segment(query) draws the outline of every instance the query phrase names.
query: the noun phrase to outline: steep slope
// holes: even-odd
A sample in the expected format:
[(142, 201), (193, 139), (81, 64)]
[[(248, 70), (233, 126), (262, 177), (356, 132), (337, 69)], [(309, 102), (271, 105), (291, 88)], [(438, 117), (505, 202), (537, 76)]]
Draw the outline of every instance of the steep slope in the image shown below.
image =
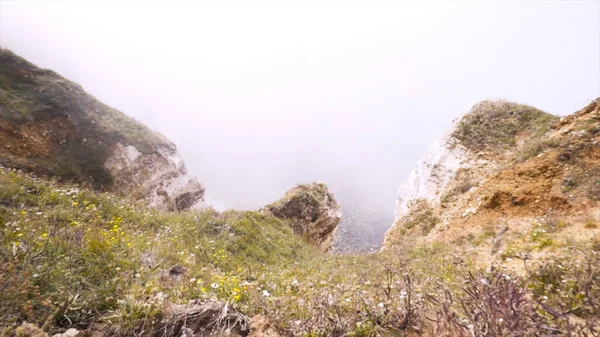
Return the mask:
[(407, 182), (399, 190), (395, 223), (386, 235), (385, 247), (391, 247), (413, 239), (419, 242), (440, 242), (459, 245), (487, 264), (497, 264), (521, 272), (526, 271), (527, 264), (534, 265), (549, 257), (569, 255), (568, 248), (576, 242), (587, 243), (599, 234), (596, 223), (600, 210), (597, 203), (600, 180), (600, 137), (600, 100), (597, 99), (580, 111), (570, 116), (560, 119), (530, 107), (506, 102), (481, 102), (453, 126), (452, 130), (433, 145), (427, 158), (420, 163)]
[(180, 210), (189, 208), (203, 198), (204, 188), (194, 177), (188, 174), (182, 159), (177, 152), (175, 145), (164, 137), (116, 110), (100, 102), (86, 92), (78, 85), (63, 78), (52, 71), (39, 68), (7, 50), (0, 48), (0, 164), (60, 177), (65, 179), (89, 183), (98, 189), (117, 191), (122, 194), (144, 199), (160, 209)]

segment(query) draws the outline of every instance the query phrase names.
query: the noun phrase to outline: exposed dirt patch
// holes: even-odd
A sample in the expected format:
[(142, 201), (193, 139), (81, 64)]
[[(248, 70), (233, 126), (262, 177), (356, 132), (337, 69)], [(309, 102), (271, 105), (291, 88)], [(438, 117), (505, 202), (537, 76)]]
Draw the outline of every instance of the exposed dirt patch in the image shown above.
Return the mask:
[(481, 207), (507, 215), (537, 215), (544, 214), (549, 211), (566, 210), (571, 207), (567, 197), (557, 192), (558, 188), (554, 188), (561, 184), (564, 173), (564, 166), (557, 163), (556, 154), (539, 158), (534, 158), (523, 164), (517, 165), (512, 168), (504, 170), (484, 183), (474, 196), (475, 199), (481, 200)]

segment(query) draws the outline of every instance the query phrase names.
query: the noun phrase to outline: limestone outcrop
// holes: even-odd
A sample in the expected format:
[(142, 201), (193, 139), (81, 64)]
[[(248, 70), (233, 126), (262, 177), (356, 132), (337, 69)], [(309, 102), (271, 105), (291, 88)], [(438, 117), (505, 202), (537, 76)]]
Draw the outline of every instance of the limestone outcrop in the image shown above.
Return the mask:
[(338, 227), (342, 214), (341, 208), (325, 184), (321, 183), (313, 183), (299, 185), (287, 191), (283, 198), (276, 202), (264, 207), (263, 211), (268, 212), (281, 219), (287, 220), (295, 233), (303, 237), (312, 244), (325, 251), (329, 250)]

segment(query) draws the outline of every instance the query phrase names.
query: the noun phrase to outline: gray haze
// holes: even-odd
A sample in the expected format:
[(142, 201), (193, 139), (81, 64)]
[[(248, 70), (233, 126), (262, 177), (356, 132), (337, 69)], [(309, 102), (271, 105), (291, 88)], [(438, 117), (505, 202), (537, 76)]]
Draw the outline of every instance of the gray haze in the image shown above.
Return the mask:
[(208, 195), (229, 207), (250, 208), (261, 206), (280, 197), (284, 191), (298, 182), (326, 181), (343, 202), (365, 204), (391, 220), (397, 187), (431, 143), (471, 102), (498, 97), (526, 103), (556, 114), (569, 114), (600, 95), (600, 1), (452, 2), (341, 2), (249, 2), (97, 1), (67, 2), (1, 1), (0, 6), (0, 44), (38, 64), (79, 83), (90, 93), (166, 135), (178, 145), (190, 170), (206, 185)]

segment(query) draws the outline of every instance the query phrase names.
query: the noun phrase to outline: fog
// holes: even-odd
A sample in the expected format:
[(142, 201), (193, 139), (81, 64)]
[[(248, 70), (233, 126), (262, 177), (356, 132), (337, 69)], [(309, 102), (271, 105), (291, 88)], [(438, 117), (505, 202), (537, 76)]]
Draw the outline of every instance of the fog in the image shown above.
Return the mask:
[(300, 182), (325, 181), (345, 205), (346, 215), (361, 204), (376, 214), (377, 222), (357, 225), (375, 227), (379, 239), (392, 220), (396, 189), (428, 147), (472, 102), (498, 97), (529, 104), (561, 116), (575, 111), (600, 94), (600, 1), (450, 2), (423, 1), (343, 2), (292, 2), (92, 1), (1, 1), (0, 6), (0, 45), (43, 67), (49, 68), (80, 84), (98, 98), (164, 134), (178, 145), (190, 171), (207, 187), (207, 195), (226, 207), (255, 208), (277, 199), (289, 188)]

